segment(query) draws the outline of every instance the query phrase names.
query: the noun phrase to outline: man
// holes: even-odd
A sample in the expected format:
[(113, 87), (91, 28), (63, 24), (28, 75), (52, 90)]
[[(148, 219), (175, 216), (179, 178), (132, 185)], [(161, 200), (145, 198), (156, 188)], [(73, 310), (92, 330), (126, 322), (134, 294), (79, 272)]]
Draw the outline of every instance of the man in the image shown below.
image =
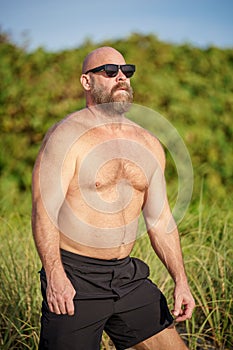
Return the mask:
[(124, 113), (129, 110), (133, 95), (130, 80), (135, 70), (135, 65), (126, 65), (124, 58), (118, 51), (109, 47), (101, 47), (88, 55), (84, 61), (80, 80), (85, 92), (87, 108), (70, 115), (55, 126), (48, 132), (35, 164), (33, 175), (33, 203), (32, 224), (35, 242), (43, 267), (41, 271), (41, 281), (43, 298), (40, 342), (39, 349), (99, 350), (103, 329), (108, 333), (118, 350), (130, 348), (178, 350), (187, 349), (174, 327), (173, 318), (168, 310), (166, 300), (158, 288), (148, 279), (149, 270), (146, 264), (140, 260), (129, 256), (136, 240), (139, 214), (142, 210), (153, 249), (165, 265), (175, 282), (173, 315), (178, 322), (191, 318), (194, 302), (189, 288), (184, 268), (178, 232), (170, 211), (166, 195), (164, 176), (165, 160), (162, 148), (158, 140), (147, 131), (125, 118)]

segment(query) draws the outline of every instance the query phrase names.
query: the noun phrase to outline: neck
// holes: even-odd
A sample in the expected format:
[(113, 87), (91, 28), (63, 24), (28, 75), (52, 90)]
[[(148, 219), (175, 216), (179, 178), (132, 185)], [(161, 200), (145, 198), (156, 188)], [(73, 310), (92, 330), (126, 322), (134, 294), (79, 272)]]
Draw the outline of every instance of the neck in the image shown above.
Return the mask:
[(103, 104), (97, 105), (99, 104), (91, 105), (87, 104), (87, 108), (93, 113), (98, 120), (105, 122), (118, 122), (116, 123), (122, 122), (125, 118), (124, 113), (120, 113), (114, 110), (114, 108), (112, 108), (111, 104)]

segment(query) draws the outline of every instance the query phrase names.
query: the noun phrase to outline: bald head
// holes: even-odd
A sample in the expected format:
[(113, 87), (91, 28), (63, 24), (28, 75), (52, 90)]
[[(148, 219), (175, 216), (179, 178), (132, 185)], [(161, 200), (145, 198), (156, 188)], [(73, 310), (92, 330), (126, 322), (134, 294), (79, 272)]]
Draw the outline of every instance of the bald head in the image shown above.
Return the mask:
[(120, 52), (115, 49), (111, 47), (101, 47), (97, 49), (88, 54), (84, 60), (82, 69), (82, 73), (84, 74), (89, 70), (102, 65), (111, 63), (116, 64), (125, 64), (125, 62), (124, 58)]

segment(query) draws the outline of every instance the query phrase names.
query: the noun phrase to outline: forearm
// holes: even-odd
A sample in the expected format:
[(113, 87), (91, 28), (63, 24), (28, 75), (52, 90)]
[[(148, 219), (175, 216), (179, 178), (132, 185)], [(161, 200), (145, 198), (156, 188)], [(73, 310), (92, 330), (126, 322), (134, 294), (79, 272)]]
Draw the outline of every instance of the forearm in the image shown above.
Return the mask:
[(35, 242), (37, 249), (39, 255), (46, 273), (47, 283), (47, 287), (46, 292), (48, 305), (51, 312), (55, 312), (57, 314), (66, 314), (73, 315), (74, 311), (74, 306), (73, 299), (76, 292), (66, 274), (61, 260), (60, 251), (60, 236), (59, 231), (49, 218), (43, 207), (34, 203), (32, 215), (32, 228)]
[(183, 261), (183, 259), (180, 242), (178, 230), (176, 228), (170, 233), (165, 232), (162, 227), (160, 230), (157, 226), (156, 231), (152, 229), (148, 231), (152, 247), (156, 253), (167, 269), (176, 284), (179, 283), (187, 283), (187, 279)]
[(32, 229), (35, 243), (38, 253), (47, 276), (50, 276), (52, 272), (55, 268), (58, 269), (63, 270), (63, 266), (61, 261), (60, 252), (60, 236), (58, 228), (55, 225), (49, 218), (46, 212), (41, 203), (33, 203), (32, 220)]

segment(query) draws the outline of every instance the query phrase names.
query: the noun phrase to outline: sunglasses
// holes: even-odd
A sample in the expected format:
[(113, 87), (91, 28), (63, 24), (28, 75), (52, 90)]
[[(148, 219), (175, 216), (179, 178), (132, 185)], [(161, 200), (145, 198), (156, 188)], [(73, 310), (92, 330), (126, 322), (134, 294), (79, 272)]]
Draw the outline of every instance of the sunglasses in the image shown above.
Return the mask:
[(104, 64), (106, 65), (99, 66), (95, 68), (89, 70), (84, 74), (88, 74), (90, 72), (95, 73), (103, 71), (107, 74), (108, 77), (113, 77), (117, 76), (119, 69), (121, 69), (122, 73), (128, 78), (132, 77), (136, 69), (135, 65), (131, 64), (120, 65), (114, 64)]

